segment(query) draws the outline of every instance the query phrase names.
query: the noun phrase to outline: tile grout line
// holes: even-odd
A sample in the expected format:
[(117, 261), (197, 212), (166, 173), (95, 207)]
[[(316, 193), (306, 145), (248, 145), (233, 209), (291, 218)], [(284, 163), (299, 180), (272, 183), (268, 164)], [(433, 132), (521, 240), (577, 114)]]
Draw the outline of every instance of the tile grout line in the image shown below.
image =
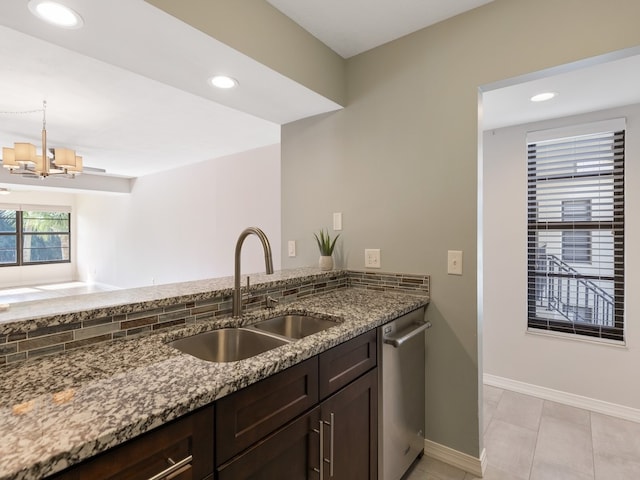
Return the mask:
[(540, 431), (544, 409), (545, 404), (547, 400), (543, 400), (542, 407), (540, 412), (540, 416), (538, 420), (538, 423), (536, 431), (536, 439), (534, 447), (529, 471), (528, 480), (531, 480), (533, 469), (536, 453), (540, 436)]
[(589, 410), (587, 410), (589, 417), (589, 432), (591, 441), (592, 453), (592, 466), (593, 478), (594, 480), (598, 477), (596, 475), (595, 458), (595, 450), (593, 430), (593, 422), (592, 420), (593, 412)]

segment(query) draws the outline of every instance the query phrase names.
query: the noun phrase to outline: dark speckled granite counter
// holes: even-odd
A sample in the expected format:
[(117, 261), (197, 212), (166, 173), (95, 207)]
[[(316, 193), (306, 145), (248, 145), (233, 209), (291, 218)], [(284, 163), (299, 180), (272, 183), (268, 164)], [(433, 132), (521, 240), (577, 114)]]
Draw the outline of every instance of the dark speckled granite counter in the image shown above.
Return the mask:
[[(61, 470), (242, 388), (302, 361), (401, 315), (427, 304), (429, 296), (359, 288), (342, 288), (330, 292), (299, 299), (270, 311), (258, 310), (240, 319), (223, 318), (201, 321), (142, 337), (117, 340), (9, 366), (1, 370), (0, 401), (0, 479), (37, 479)], [(327, 330), (242, 361), (223, 364), (206, 362), (182, 353), (165, 344), (173, 339), (220, 327), (250, 324), (286, 311), (314, 313), (338, 318), (343, 321)]]

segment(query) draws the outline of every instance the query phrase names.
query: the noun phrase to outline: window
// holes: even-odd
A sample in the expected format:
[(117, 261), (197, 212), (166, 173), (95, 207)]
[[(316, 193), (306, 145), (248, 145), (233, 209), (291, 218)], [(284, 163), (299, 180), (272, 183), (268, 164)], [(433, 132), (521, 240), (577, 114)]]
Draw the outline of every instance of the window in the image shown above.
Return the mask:
[[(591, 232), (586, 230), (566, 230), (562, 232), (562, 260), (569, 263), (589, 263), (591, 260)], [(564, 223), (591, 221), (591, 199), (584, 200), (562, 200), (562, 220)]]
[(550, 330), (616, 340), (624, 340), (624, 167), (625, 133), (623, 128), (592, 133), (528, 141), (528, 328)]
[(0, 266), (11, 266), (56, 263), (70, 262), (70, 212), (66, 209), (50, 209), (46, 207), (10, 205), (3, 205), (0, 209)]

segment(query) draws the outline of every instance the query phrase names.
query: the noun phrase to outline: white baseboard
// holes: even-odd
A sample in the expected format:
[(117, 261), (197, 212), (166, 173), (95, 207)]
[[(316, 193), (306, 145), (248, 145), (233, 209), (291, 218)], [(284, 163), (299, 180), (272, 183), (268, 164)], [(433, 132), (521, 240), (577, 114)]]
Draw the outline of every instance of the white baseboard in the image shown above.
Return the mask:
[(615, 417), (640, 423), (640, 409), (630, 407), (552, 389), (522, 382), (485, 373), (483, 376), (483, 382), (488, 385), (520, 393), (595, 412)]
[(424, 449), (425, 455), (438, 460), (462, 470), (468, 472), (477, 477), (483, 477), (487, 462), (485, 449), (483, 449), (479, 458), (466, 454), (427, 439), (425, 439), (425, 445)]

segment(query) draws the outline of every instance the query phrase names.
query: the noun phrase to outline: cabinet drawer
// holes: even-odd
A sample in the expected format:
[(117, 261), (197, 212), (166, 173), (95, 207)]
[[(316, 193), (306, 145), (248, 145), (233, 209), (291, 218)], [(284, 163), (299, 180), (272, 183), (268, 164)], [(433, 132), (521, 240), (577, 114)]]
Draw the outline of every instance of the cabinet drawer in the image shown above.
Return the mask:
[(310, 478), (318, 478), (312, 469), (319, 468), (319, 436), (318, 431), (319, 417), (319, 408), (315, 408), (290, 423), (265, 439), (261, 441), (218, 469), (218, 480), (235, 480), (239, 479), (266, 480), (278, 479), (295, 480), (304, 480)]
[(172, 467), (172, 462), (177, 463), (191, 455), (192, 459), (181, 467), (177, 467), (164, 477), (167, 480), (201, 479), (213, 472), (213, 444), (214, 418), (213, 407), (207, 407), (111, 449), (106, 452), (51, 477), (52, 480), (146, 480)]
[(226, 462), (232, 457), (302, 413), (316, 404), (318, 400), (318, 358), (314, 357), (257, 383), (220, 399), (216, 404), (216, 465), (218, 466)]
[(377, 328), (348, 341), (331, 349), (319, 355), (319, 389), (320, 399), (324, 399), (377, 365)]

